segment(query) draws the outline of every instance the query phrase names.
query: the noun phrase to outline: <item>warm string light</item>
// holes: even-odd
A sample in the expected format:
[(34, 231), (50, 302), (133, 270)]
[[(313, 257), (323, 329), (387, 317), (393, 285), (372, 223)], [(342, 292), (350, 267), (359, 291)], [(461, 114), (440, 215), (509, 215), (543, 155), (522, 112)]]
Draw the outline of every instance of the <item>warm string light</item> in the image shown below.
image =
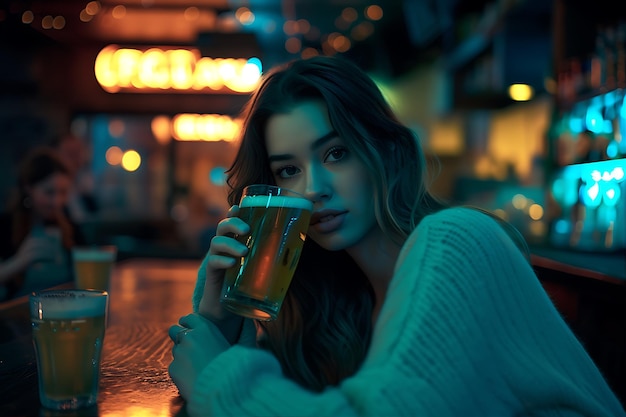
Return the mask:
[(543, 206), (532, 198), (521, 193), (516, 193), (511, 198), (504, 201), (504, 208), (496, 208), (492, 212), (504, 220), (511, 222), (518, 222), (522, 219), (521, 223), (527, 228), (526, 232), (533, 236), (538, 237), (543, 236), (546, 232), (545, 210)]
[[(373, 23), (382, 19), (384, 15), (384, 10), (380, 5), (372, 4), (365, 7), (359, 12), (353, 7), (345, 7), (334, 21), (337, 31), (333, 33), (322, 33), (307, 20), (302, 18), (297, 20), (292, 18), (285, 20), (282, 28), (287, 38), (284, 45), (286, 51), (292, 54), (299, 54), (303, 57), (308, 57), (322, 53), (329, 55), (346, 52), (351, 49), (354, 43), (363, 41), (372, 36), (375, 30)], [(251, 8), (244, 6), (240, 6), (232, 13), (225, 14), (215, 25), (221, 28), (235, 30), (237, 26), (252, 26), (258, 21), (257, 16)], [(105, 10), (112, 19), (121, 20), (127, 16), (127, 6), (120, 4), (108, 9), (104, 9), (100, 1), (88, 1), (79, 14), (79, 20), (84, 23), (90, 22)], [(60, 15), (56, 16), (46, 15), (39, 20), (32, 10), (27, 10), (22, 13), (22, 23), (27, 24), (41, 24), (42, 29), (52, 29), (61, 30), (66, 27), (67, 17)], [(185, 19), (191, 21), (197, 19), (200, 13), (199, 9), (193, 5), (184, 9)], [(268, 22), (266, 18), (262, 24), (266, 32), (272, 32), (277, 22)], [(310, 42), (319, 42), (319, 48), (309, 46)], [(305, 37), (307, 42), (303, 42), (299, 37)], [(359, 13), (361, 13), (361, 20), (359, 23)], [(151, 3), (143, 6), (148, 7)]]
[(534, 90), (529, 84), (523, 84), (518, 83), (509, 85), (508, 91), (510, 98), (515, 101), (527, 101), (531, 100), (534, 96)]
[[(305, 19), (287, 19), (283, 24), (283, 31), (287, 38), (284, 45), (286, 51), (292, 54), (299, 54), (303, 59), (320, 54), (331, 55), (348, 52), (353, 46), (355, 42), (361, 42), (372, 36), (375, 30), (373, 22), (381, 20), (384, 16), (384, 12), (381, 6), (373, 4), (363, 8), (362, 19), (359, 23), (359, 12), (353, 7), (345, 7), (334, 21), (336, 31), (324, 34), (319, 33), (319, 29), (313, 26)], [(306, 44), (319, 42), (319, 48), (315, 48)], [(305, 38), (306, 42), (302, 42), (301, 37)]]
[[(45, 14), (41, 16), (36, 16), (33, 10), (29, 9), (23, 11), (21, 15), (21, 20), (23, 24), (32, 25), (40, 25), (41, 28), (47, 30), (62, 30), (66, 28), (66, 23), (69, 17), (62, 15)], [(79, 14), (79, 18), (81, 22), (90, 22), (101, 10), (101, 5), (99, 1), (89, 1)]]
[(131, 149), (124, 151), (118, 146), (112, 146), (107, 149), (105, 154), (105, 158), (108, 164), (115, 166), (121, 166), (125, 170), (129, 172), (133, 172), (139, 169), (142, 163), (142, 159), (139, 153), (135, 150)]

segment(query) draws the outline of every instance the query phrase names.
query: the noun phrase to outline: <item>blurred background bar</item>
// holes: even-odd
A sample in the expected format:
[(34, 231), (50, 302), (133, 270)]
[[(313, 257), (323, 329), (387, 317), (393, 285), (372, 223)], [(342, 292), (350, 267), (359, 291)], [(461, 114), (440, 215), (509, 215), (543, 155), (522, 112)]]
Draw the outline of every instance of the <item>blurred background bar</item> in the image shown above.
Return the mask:
[(19, 160), (34, 146), (66, 139), (63, 146), (77, 173), (76, 182), (81, 193), (69, 208), (90, 243), (117, 245), (119, 258), (202, 259), (218, 222), (227, 211), (225, 173), (234, 156), (241, 124), (240, 111), (265, 70), (290, 59), (320, 54), (344, 56), (362, 66), (377, 82), (402, 121), (416, 132), (425, 148), (435, 176), (432, 185), (435, 194), (454, 203), (475, 205), (493, 211), (515, 225), (530, 243), (533, 264), (541, 283), (623, 401), (626, 393), (626, 2), (567, 0), (88, 0), (1, 0), (0, 11), (0, 201), (7, 202), (15, 184)]
[[(382, 88), (402, 120), (419, 135), (438, 174), (433, 183), (434, 193), (453, 202), (476, 205), (494, 211), (517, 226), (537, 253), (622, 254), (626, 252), (626, 101), (626, 5), (603, 0), (588, 3), (581, 0), (339, 0), (192, 0), (6, 0), (0, 3), (0, 161), (4, 174), (0, 178), (0, 201), (7, 201), (15, 181), (17, 162), (33, 146), (71, 135), (84, 147), (84, 156), (77, 157), (81, 185), (90, 195), (89, 206), (74, 204), (74, 214), (90, 242), (118, 245), (120, 259), (142, 256), (200, 258), (207, 248), (216, 223), (226, 212), (224, 172), (234, 156), (240, 125), (239, 112), (265, 70), (289, 59), (320, 54), (345, 56), (365, 68)], [(607, 273), (623, 277), (619, 266)]]

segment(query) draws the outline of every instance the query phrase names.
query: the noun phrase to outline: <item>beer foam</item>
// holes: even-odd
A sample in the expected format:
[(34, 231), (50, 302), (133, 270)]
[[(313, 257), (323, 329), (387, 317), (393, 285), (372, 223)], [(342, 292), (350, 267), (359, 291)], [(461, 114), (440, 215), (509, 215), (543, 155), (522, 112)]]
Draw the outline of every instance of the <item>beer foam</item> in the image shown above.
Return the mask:
[(295, 208), (312, 211), (313, 207), (313, 203), (311, 201), (301, 197), (285, 196), (275, 196), (256, 195), (252, 196), (244, 196), (240, 204), (240, 208), (251, 207), (284, 207)]
[(73, 319), (102, 316), (106, 310), (107, 298), (99, 292), (95, 292), (79, 290), (66, 291), (61, 290), (51, 292), (41, 293), (36, 296), (31, 296), (30, 301), (30, 308), (31, 318), (46, 319)]
[(94, 248), (75, 248), (73, 251), (73, 259), (81, 261), (97, 261), (102, 262), (115, 260), (116, 253), (112, 251), (105, 251)]

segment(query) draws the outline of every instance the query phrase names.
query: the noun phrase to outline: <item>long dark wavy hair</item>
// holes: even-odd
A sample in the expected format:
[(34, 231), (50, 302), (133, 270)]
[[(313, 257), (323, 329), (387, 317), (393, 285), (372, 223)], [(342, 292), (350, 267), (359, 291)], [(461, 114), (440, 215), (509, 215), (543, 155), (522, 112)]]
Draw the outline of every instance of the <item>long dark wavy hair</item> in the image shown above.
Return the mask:
[[(277, 320), (270, 322), (258, 322), (263, 334), (257, 341), (259, 346), (273, 352), (280, 362), (285, 375), (311, 390), (321, 391), (329, 385), (336, 385), (356, 371), (366, 355), (371, 338), (372, 326), (371, 322), (375, 298), (373, 289), (363, 273), (345, 251), (328, 252), (309, 239), (307, 240), (295, 273)], [(321, 269), (318, 264), (323, 260), (325, 266)]]
[[(228, 199), (231, 205), (237, 204), (246, 185), (258, 183), (276, 184), (269, 165), (266, 147), (266, 126), (271, 116), (289, 113), (295, 106), (305, 101), (322, 100), (327, 107), (331, 125), (352, 153), (356, 155), (366, 167), (374, 190), (372, 198), (378, 225), (391, 239), (401, 245), (424, 217), (447, 206), (428, 191), (430, 185), (425, 154), (414, 132), (399, 121), (376, 84), (360, 67), (344, 58), (318, 56), (312, 58), (295, 60), (274, 68), (265, 74), (261, 83), (245, 107), (241, 144), (233, 163), (227, 172), (227, 183), (230, 188)], [(258, 323), (266, 334), (259, 344), (269, 349), (277, 356), (286, 374), (307, 388), (318, 390), (337, 383), (357, 370), (366, 354), (371, 335), (373, 307), (376, 301), (369, 281), (344, 251), (329, 252), (307, 240), (300, 263), (278, 319), (272, 322)]]

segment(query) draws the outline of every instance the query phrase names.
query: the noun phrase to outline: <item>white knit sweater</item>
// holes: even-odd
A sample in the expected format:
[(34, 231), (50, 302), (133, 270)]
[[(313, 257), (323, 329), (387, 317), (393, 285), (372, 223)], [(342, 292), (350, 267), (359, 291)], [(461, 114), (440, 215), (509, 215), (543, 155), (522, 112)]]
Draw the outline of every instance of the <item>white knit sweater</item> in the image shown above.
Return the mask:
[[(493, 219), (477, 211), (465, 208), (451, 208), (426, 217), (408, 239), (401, 253), (377, 323), (368, 355), (360, 370), (337, 387), (328, 388), (322, 393), (311, 393), (283, 376), (278, 361), (265, 350), (235, 345), (215, 358), (201, 373), (186, 407), (191, 416), (229, 415), (234, 416), (409, 416), (413, 417), (568, 416), (613, 417), (626, 416), (624, 410), (599, 371), (552, 304), (531, 267), (509, 237)], [(205, 271), (202, 264), (192, 304), (196, 311), (202, 293)]]

